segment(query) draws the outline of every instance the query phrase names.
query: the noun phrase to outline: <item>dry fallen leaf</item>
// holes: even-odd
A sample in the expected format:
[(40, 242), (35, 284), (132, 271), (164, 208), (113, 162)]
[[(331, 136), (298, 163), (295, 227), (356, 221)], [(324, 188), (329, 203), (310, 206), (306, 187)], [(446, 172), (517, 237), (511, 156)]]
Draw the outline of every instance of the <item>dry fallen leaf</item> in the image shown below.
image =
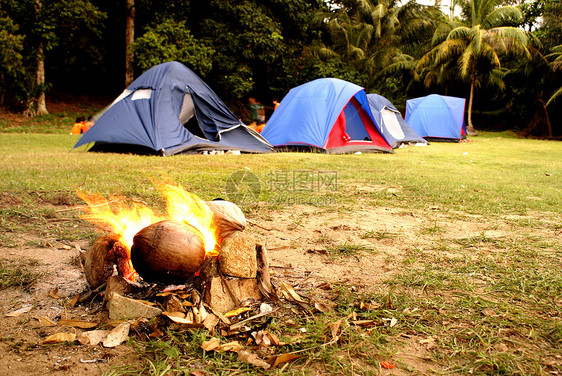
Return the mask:
[(281, 342), (280, 341), (277, 335), (268, 331), (267, 335), (269, 338), (271, 344), (275, 346), (279, 346)]
[(201, 323), (202, 321), (201, 315), (199, 310), (196, 306), (192, 306), (194, 307), (191, 307), (191, 311), (193, 315), (193, 321), (196, 323)]
[(44, 344), (48, 344), (66, 342), (72, 342), (76, 340), (76, 334), (74, 333), (67, 333), (59, 332), (61, 333), (56, 333), (47, 337), (42, 343)]
[(495, 346), (495, 349), (500, 352), (507, 352), (509, 350), (507, 345), (503, 343), (500, 343)]
[(219, 322), (219, 318), (216, 315), (212, 314), (208, 314), (203, 322), (203, 324), (208, 331), (212, 333), (213, 332), (215, 327), (218, 323)]
[(48, 295), (53, 298), (56, 299), (60, 299), (61, 297), (58, 293), (58, 288), (53, 289), (55, 290), (50, 290)]
[(268, 369), (272, 366), (271, 365), (256, 355), (245, 350), (239, 350), (237, 353), (240, 360), (246, 362), (250, 363), (256, 366), (260, 367), (264, 369)]
[(353, 320), (355, 321), (350, 321), (350, 324), (366, 328), (383, 325), (382, 323), (374, 320)]
[(25, 305), (18, 309), (5, 314), (6, 317), (17, 317), (21, 315), (22, 314), (29, 312), (33, 307), (33, 305), (27, 304), (29, 305)]
[(379, 363), (381, 367), (387, 369), (391, 369), (395, 367), (395, 364), (389, 361), (382, 361)]
[(390, 327), (394, 327), (397, 323), (397, 319), (396, 318), (392, 318), (389, 325)]
[(226, 352), (230, 351), (233, 352), (237, 352), (243, 349), (242, 345), (236, 341), (234, 341), (218, 346), (215, 350), (215, 351), (222, 352)]
[(72, 300), (70, 304), (71, 308), (74, 308), (78, 303), (80, 299), (81, 295), (82, 294), (77, 294)]
[(200, 321), (198, 322), (204, 322), (209, 314), (205, 307), (204, 306), (202, 302), (199, 307)]
[(103, 341), (103, 347), (114, 347), (122, 343), (128, 339), (128, 336), (130, 327), (130, 323), (126, 322), (123, 322), (116, 327), (108, 333), (107, 337)]
[(171, 295), (175, 295), (171, 292), (167, 291), (168, 292), (161, 292), (155, 295), (158, 297), (166, 297)]
[(435, 342), (435, 338), (432, 337), (428, 337), (428, 338), (420, 340), (419, 343), (422, 344), (428, 344), (433, 343)]
[(56, 323), (60, 326), (69, 326), (84, 329), (89, 329), (97, 326), (99, 324), (97, 323), (96, 323), (85, 321), (70, 319), (61, 319)]
[(366, 302), (361, 302), (359, 308), (363, 310), (375, 310), (380, 308), (381, 306), (381, 305), (377, 303), (370, 301), (372, 302), (364, 303)]
[(220, 339), (213, 337), (208, 341), (204, 341), (201, 346), (202, 349), (206, 351), (212, 351), (219, 347), (220, 345)]
[(195, 370), (190, 373), (190, 376), (206, 376), (208, 375), (207, 372), (200, 370)]
[(182, 324), (191, 324), (194, 322), (184, 316), (187, 316), (183, 313), (175, 312), (164, 312), (161, 314), (167, 317), (172, 321), (175, 323)]
[(280, 287), (281, 285), (281, 290), (284, 296), (287, 300), (296, 301), (301, 303), (305, 303), (305, 301), (294, 291), (293, 287), (286, 283), (282, 281)]
[(278, 339), (277, 336), (273, 335), (267, 330), (261, 330), (258, 332), (253, 332), (252, 335), (254, 337), (256, 345), (258, 345), (264, 347), (268, 347), (272, 345), (275, 340), (276, 339), (278, 343)]
[(81, 344), (86, 345), (95, 346), (105, 340), (110, 331), (106, 330), (92, 330), (94, 331), (89, 331), (81, 333), (78, 337), (78, 340)]
[(330, 311), (330, 308), (323, 304), (324, 303), (318, 302), (314, 302), (314, 308), (320, 312), (322, 313), (326, 313)]
[(159, 328), (157, 322), (154, 322), (154, 324), (150, 326), (150, 327), (152, 331), (149, 335), (150, 338), (158, 338), (164, 336), (164, 332)]
[(251, 311), (252, 309), (248, 307), (242, 307), (235, 309), (224, 314), (225, 317), (232, 317), (237, 316), (245, 312)]
[(337, 341), (339, 338), (338, 333), (339, 333), (342, 322), (342, 320), (340, 319), (335, 322), (330, 324), (329, 326), (331, 331), (332, 341)]
[(330, 283), (326, 282), (325, 282), (318, 284), (317, 288), (324, 290), (332, 290), (333, 288), (333, 287)]
[(36, 316), (33, 318), (37, 319), (42, 326), (53, 327), (51, 326), (56, 326), (57, 324), (45, 316)]
[(274, 368), (280, 364), (290, 362), (301, 357), (301, 355), (289, 353), (285, 353), (287, 354), (282, 354), (267, 358), (269, 362), (272, 366), (272, 368)]

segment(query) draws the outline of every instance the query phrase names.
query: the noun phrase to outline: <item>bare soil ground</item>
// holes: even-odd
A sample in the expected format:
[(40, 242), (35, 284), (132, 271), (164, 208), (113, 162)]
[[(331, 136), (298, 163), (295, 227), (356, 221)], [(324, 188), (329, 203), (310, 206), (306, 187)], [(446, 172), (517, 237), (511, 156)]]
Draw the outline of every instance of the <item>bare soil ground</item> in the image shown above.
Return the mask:
[[(487, 223), (486, 219), (478, 216), (442, 214), (438, 207), (416, 212), (384, 207), (366, 207), (350, 212), (333, 212), (306, 205), (300, 205), (273, 211), (262, 211), (255, 217), (248, 218), (251, 224), (247, 230), (269, 249), (271, 273), (285, 279), (300, 291), (306, 291), (329, 306), (331, 297), (319, 288), (327, 283), (349, 285), (360, 291), (382, 291), (384, 280), (400, 272), (401, 264), (409, 250), (427, 247), (437, 238), (469, 237), (484, 234), (489, 237), (510, 236), (513, 232), (512, 226), (503, 222)], [(90, 245), (88, 241), (68, 242), (49, 241), (31, 233), (11, 233), (14, 247), (0, 247), (0, 261), (20, 265), (27, 270), (41, 273), (40, 280), (29, 289), (11, 287), (3, 290), (0, 298), (0, 373), (15, 376), (34, 374), (69, 375), (99, 375), (112, 366), (140, 362), (138, 355), (126, 344), (115, 348), (91, 347), (75, 344), (41, 344), (47, 336), (57, 332), (80, 332), (80, 329), (47, 325), (43, 317), (55, 322), (62, 318), (99, 322), (107, 319), (107, 313), (99, 306), (70, 308), (70, 301), (87, 286), (78, 258), (78, 249), (87, 249)], [(423, 374), (430, 374), (439, 367), (430, 360), (425, 347), (417, 337), (405, 336), (400, 339), (402, 350), (396, 355), (397, 359)], [(359, 251), (348, 256), (332, 252), (335, 247), (351, 244), (359, 247)], [(18, 198), (4, 193), (0, 201), (1, 208), (18, 207)], [(390, 370), (381, 370), (382, 375), (412, 375), (403, 366)], [(70, 226), (89, 226), (88, 222), (66, 221), (62, 216), (51, 220)], [(423, 234), (422, 229), (437, 224), (445, 231), (434, 234)], [(559, 235), (537, 228), (535, 236), (553, 238)], [(52, 205), (53, 210), (63, 212), (69, 207)], [(16, 311), (14, 317), (5, 316)]]

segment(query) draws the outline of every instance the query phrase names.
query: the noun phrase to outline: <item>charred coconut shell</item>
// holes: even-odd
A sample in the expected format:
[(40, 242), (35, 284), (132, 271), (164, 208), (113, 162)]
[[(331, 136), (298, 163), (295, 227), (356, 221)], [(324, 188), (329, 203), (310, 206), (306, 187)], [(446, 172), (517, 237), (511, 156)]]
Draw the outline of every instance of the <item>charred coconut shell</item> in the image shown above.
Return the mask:
[(90, 288), (94, 289), (103, 284), (113, 273), (113, 262), (109, 260), (108, 254), (113, 247), (115, 243), (119, 241), (119, 236), (115, 235), (106, 235), (98, 237), (89, 250), (87, 251), (84, 263), (84, 273)]
[(136, 271), (145, 281), (170, 283), (184, 281), (190, 277), (199, 270), (205, 259), (205, 251), (203, 238), (200, 232), (195, 228), (182, 222), (170, 220), (165, 220), (146, 227), (137, 233), (134, 238), (131, 253), (132, 264)]

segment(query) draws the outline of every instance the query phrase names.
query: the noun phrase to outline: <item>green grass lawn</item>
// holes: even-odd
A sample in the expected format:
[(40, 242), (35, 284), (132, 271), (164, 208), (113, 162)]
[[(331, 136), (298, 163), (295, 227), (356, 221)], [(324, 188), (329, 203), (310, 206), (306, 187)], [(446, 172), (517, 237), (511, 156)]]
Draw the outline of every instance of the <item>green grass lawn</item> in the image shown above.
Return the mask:
[[(150, 179), (169, 179), (205, 199), (237, 197), (227, 185), (228, 178), (239, 171), (253, 174), (259, 182), (259, 192), (238, 202), (249, 218), (303, 204), (316, 206), (318, 211), (339, 212), (348, 217), (365, 207), (397, 208), (423, 219), (426, 225), (418, 231), (431, 240), (431, 247), (407, 249), (398, 273), (367, 293), (356, 293), (342, 283), (335, 310), (312, 321), (302, 321), (310, 334), (302, 343), (292, 345), (291, 350), (311, 348), (306, 357), (266, 374), (304, 374), (346, 374), (387, 375), (374, 359), (391, 358), (400, 348), (400, 339), (413, 333), (428, 340), (427, 355), (434, 366), (422, 371), (403, 366), (398, 374), (547, 375), (562, 374), (562, 159), (561, 142), (521, 139), (509, 132), (495, 133), (485, 132), (464, 143), (433, 143), (428, 146), (397, 149), (395, 154), (328, 155), (297, 153), (276, 153), (261, 155), (181, 155), (165, 157), (92, 153), (71, 149), (79, 137), (63, 134), (61, 125), (54, 133), (0, 133), (0, 192), (19, 197), (22, 203), (12, 206), (5, 204), (0, 207), (0, 230), (4, 232), (41, 232), (39, 224), (59, 215), (40, 203), (82, 205), (76, 190), (105, 194), (119, 194), (158, 206), (162, 198)], [(139, 369), (135, 364), (126, 369), (112, 370), (110, 374), (138, 374), (143, 371), (164, 374), (169, 365), (175, 370), (204, 356), (209, 374), (259, 374), (228, 354), (202, 354), (198, 346), (207, 336), (203, 333), (170, 333), (168, 339), (138, 344), (148, 363)], [(326, 332), (334, 321), (348, 318), (359, 302), (377, 301), (380, 308), (362, 314), (365, 319), (397, 318), (400, 325), (366, 330), (346, 327), (338, 344), (324, 347)], [(450, 219), (460, 218), (477, 223), (481, 220), (510, 228), (512, 232), (498, 237), (479, 235), (444, 237), (444, 225), (433, 220), (436, 211)], [(59, 226), (55, 237), (73, 239), (94, 235), (81, 227), (73, 230)], [(329, 250), (345, 257), (366, 253), (360, 245), (346, 244)], [(373, 231), (362, 236), (381, 241), (400, 241), (394, 234)], [(290, 335), (296, 330), (275, 319), (270, 325), (281, 334)], [(8, 237), (0, 234), (0, 246), (18, 246)], [(64, 214), (78, 224), (78, 212), (70, 211)], [(323, 177), (333, 178), (327, 183), (318, 181)]]

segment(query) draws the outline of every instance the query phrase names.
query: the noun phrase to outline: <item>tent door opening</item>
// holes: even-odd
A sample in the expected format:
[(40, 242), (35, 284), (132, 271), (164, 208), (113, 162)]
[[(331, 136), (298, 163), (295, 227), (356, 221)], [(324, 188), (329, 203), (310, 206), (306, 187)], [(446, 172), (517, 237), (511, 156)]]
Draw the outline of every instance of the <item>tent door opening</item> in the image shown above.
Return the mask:
[(206, 139), (205, 135), (199, 124), (196, 114), (195, 109), (191, 95), (187, 92), (184, 96), (182, 105), (179, 116), (179, 119), (182, 124), (189, 132), (198, 137)]
[[(372, 141), (371, 137), (368, 131), (365, 126), (363, 117), (361, 115), (361, 111), (365, 111), (355, 97), (353, 97), (348, 103), (344, 109), (345, 119), (345, 131), (351, 139), (350, 141)], [(364, 115), (368, 116), (367, 114)]]
[(386, 107), (381, 110), (381, 114), (382, 122), (384, 123), (384, 127), (381, 127), (383, 134), (385, 129), (393, 138), (398, 139), (402, 139), (406, 137), (398, 120), (399, 114), (392, 110)]

